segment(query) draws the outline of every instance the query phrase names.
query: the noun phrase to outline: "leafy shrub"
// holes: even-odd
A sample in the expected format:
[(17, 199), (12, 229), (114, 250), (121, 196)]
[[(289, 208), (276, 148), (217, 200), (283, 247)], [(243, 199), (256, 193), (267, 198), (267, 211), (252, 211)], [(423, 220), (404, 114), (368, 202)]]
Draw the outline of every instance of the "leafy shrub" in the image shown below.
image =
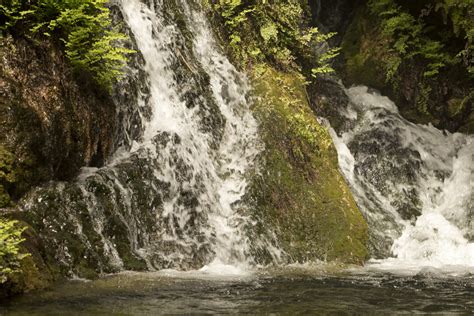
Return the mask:
[[(424, 74), (426, 78), (437, 76), (443, 67), (463, 62), (468, 72), (474, 75), (473, 61), (474, 13), (474, 0), (432, 0), (416, 15), (401, 5), (395, 0), (369, 0), (369, 7), (373, 13), (380, 17), (382, 31), (390, 41), (390, 50), (393, 54), (387, 61), (387, 80), (393, 80), (403, 60), (419, 57), (427, 61), (426, 68)], [(425, 21), (427, 16), (440, 12), (444, 17), (444, 26), (451, 20), (452, 30), (443, 30), (447, 35), (436, 38), (432, 35), (434, 27)], [(466, 47), (452, 54), (447, 47), (453, 37), (463, 38)]]
[(20, 261), (29, 254), (20, 254), (19, 244), (25, 240), (21, 236), (21, 235), (25, 228), (18, 227), (18, 221), (5, 220), (0, 218), (0, 284), (5, 283), (10, 275), (18, 271), (20, 265)]
[(446, 21), (450, 20), (453, 32), (455, 36), (463, 38), (465, 43), (464, 47), (456, 56), (462, 58), (462, 61), (471, 75), (474, 75), (474, 0), (437, 0), (434, 9), (436, 11), (441, 11)]
[[(332, 37), (335, 33), (325, 34), (320, 33), (317, 28), (305, 27), (304, 5), (298, 0), (283, 1), (279, 0), (270, 1), (264, 0), (221, 0), (212, 2), (212, 6), (224, 22), (226, 35), (229, 42), (234, 59), (239, 60), (243, 64), (265, 61), (269, 61), (283, 68), (297, 68), (296, 58), (312, 59), (318, 45)], [(337, 54), (338, 49), (330, 49), (320, 55), (314, 63), (313, 75), (334, 71), (327, 62)]]
[(22, 6), (23, 8), (23, 0), (3, 0), (0, 4), (0, 31), (4, 31), (11, 27), (15, 25), (17, 21), (21, 19), (27, 12), (23, 13)]
[(73, 67), (78, 71), (90, 72), (101, 86), (110, 89), (114, 81), (118, 80), (122, 74), (122, 70), (127, 60), (126, 55), (134, 51), (118, 46), (119, 41), (126, 39), (125, 35), (112, 28), (109, 8), (105, 6), (108, 0), (37, 0), (32, 2), (25, 0), (7, 0), (0, 7), (0, 28), (4, 30), (15, 29), (20, 30), (26, 26), (28, 35), (40, 34), (60, 40), (64, 45), (65, 52)]

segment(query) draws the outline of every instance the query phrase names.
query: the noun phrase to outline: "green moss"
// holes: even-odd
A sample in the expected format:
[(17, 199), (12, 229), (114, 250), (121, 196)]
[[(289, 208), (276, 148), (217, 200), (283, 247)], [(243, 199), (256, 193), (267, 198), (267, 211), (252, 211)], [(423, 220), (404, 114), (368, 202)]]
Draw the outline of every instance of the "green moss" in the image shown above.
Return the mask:
[[(450, 99), (447, 103), (447, 111), (449, 116), (451, 117), (455, 117), (463, 114), (466, 113), (471, 104), (474, 102), (474, 91), (473, 91), (468, 95), (463, 98), (464, 99), (458, 98), (454, 98)], [(472, 114), (472, 109), (471, 112)]]
[(261, 125), (261, 132), (265, 146), (263, 157), (263, 171), (254, 178), (250, 191), (258, 213), (270, 226), (276, 229), (277, 237), (292, 261), (325, 260), (336, 260), (348, 263), (362, 263), (367, 257), (367, 225), (356, 205), (349, 189), (338, 169), (337, 155), (328, 131), (318, 123), (308, 104), (303, 80), (299, 74), (279, 72), (264, 65), (256, 67), (253, 75), (254, 91), (256, 101), (254, 111)]
[(46, 270), (38, 269), (38, 265), (36, 263), (34, 258), (30, 256), (23, 258), (18, 272), (13, 274), (7, 283), (5, 287), (8, 287), (8, 292), (3, 294), (3, 296), (9, 296), (29, 292), (34, 290), (41, 289), (45, 288), (49, 286), (51, 281), (50, 276)]
[(453, 117), (462, 112), (463, 108), (463, 100), (458, 98), (453, 98), (448, 101), (448, 115), (451, 117)]
[(465, 124), (459, 128), (459, 132), (469, 134), (474, 134), (474, 112), (471, 112), (471, 113)]

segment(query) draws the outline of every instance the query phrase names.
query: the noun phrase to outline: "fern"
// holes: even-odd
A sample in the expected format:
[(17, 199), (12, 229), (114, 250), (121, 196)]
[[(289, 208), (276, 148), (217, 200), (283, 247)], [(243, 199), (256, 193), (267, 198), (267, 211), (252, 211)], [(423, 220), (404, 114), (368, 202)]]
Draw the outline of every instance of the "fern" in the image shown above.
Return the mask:
[(123, 68), (127, 60), (127, 55), (134, 52), (119, 46), (120, 42), (126, 39), (125, 35), (120, 33), (112, 28), (109, 9), (105, 6), (108, 0), (39, 0), (32, 4), (26, 5), (26, 0), (7, 0), (10, 1), (0, 6), (2, 17), (6, 22), (1, 28), (5, 30), (14, 28), (19, 21), (29, 26), (30, 35), (41, 34), (48, 37), (53, 36), (63, 42), (66, 55), (75, 69), (79, 72), (83, 71), (91, 73), (97, 82), (106, 89), (111, 89), (113, 83), (121, 78)]
[(427, 61), (426, 68), (423, 74), (425, 78), (435, 77), (447, 66), (463, 62), (468, 72), (474, 74), (473, 64), (474, 60), (474, 48), (473, 44), (474, 30), (474, 0), (433, 0), (435, 12), (443, 11), (446, 21), (450, 19), (452, 23), (452, 33), (456, 36), (463, 36), (466, 43), (465, 48), (456, 54), (449, 53), (446, 49), (444, 43), (439, 40), (432, 39), (428, 34), (429, 28), (423, 21), (423, 14), (417, 17), (408, 12), (394, 0), (369, 0), (369, 6), (372, 12), (380, 17), (382, 31), (391, 42), (391, 57), (387, 59), (386, 67), (387, 73), (387, 80), (393, 80), (397, 73), (399, 67), (404, 59), (422, 58)]
[[(209, 1), (212, 7), (224, 22), (225, 30), (234, 59), (239, 61), (244, 65), (250, 63), (269, 61), (285, 68), (297, 68), (296, 56), (311, 59), (314, 54), (314, 48), (320, 43), (330, 38), (333, 34), (321, 34), (317, 29), (304, 26), (304, 12), (301, 1), (295, 0), (284, 1), (280, 0), (273, 1), (257, 0), (221, 0), (219, 1)], [(330, 70), (328, 63), (329, 59), (321, 56), (315, 64), (319, 70)], [(330, 51), (325, 57), (335, 56), (335, 51)]]
[(0, 218), (0, 284), (4, 283), (8, 280), (9, 276), (18, 271), (20, 265), (20, 261), (28, 255), (20, 253), (20, 245), (24, 240), (21, 236), (25, 228), (18, 226), (18, 222), (6, 220)]

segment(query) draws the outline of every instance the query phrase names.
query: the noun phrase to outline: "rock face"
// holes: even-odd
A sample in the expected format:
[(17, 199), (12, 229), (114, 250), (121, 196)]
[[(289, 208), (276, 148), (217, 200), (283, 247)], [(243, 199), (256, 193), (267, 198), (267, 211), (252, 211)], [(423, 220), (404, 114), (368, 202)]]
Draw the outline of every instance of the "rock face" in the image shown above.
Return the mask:
[[(18, 215), (7, 213), (6, 209), (1, 209), (14, 203), (33, 187), (52, 180), (68, 180), (74, 177), (82, 166), (101, 166), (112, 151), (115, 131), (115, 108), (110, 98), (87, 81), (87, 78), (77, 80), (60, 50), (50, 43), (33, 44), (26, 40), (3, 37), (1, 41), (0, 55), (1, 61), (0, 66), (0, 216), (18, 218)], [(31, 226), (24, 234), (27, 240), (23, 246), (23, 250), (33, 254), (22, 261), (22, 274), (14, 275), (10, 283), (2, 285), (2, 294), (12, 294), (46, 286), (53, 279), (52, 266), (48, 266), (42, 258), (46, 247)]]
[(262, 169), (254, 178), (248, 197), (254, 204), (257, 215), (261, 217), (262, 233), (271, 230), (275, 231), (276, 239), (280, 242), (280, 246), (287, 255), (290, 262), (304, 262), (310, 260), (334, 260), (346, 263), (363, 263), (367, 258), (367, 225), (358, 208), (347, 185), (338, 168), (337, 153), (327, 130), (319, 124), (309, 105), (302, 79), (297, 73), (284, 73), (265, 66), (256, 68), (253, 79), (255, 90), (255, 114), (261, 125), (261, 135), (265, 144), (265, 149), (261, 157)]
[(112, 150), (115, 121), (115, 110), (112, 102), (107, 96), (96, 89), (84, 79), (84, 84), (79, 84), (74, 79), (64, 56), (52, 44), (44, 43), (38, 46), (23, 40), (7, 37), (2, 39), (0, 54), (1, 62), (0, 69), (0, 167), (8, 176), (0, 177), (0, 207), (8, 206), (10, 199), (16, 200), (33, 186), (51, 180), (66, 180), (72, 178), (82, 166), (101, 166)]
[(339, 45), (347, 29), (351, 22), (356, 9), (364, 1), (358, 0), (319, 0), (317, 1), (309, 1), (309, 6), (311, 7), (312, 15), (312, 23), (320, 28), (320, 30), (326, 33), (331, 32), (338, 32), (332, 39), (334, 45)]

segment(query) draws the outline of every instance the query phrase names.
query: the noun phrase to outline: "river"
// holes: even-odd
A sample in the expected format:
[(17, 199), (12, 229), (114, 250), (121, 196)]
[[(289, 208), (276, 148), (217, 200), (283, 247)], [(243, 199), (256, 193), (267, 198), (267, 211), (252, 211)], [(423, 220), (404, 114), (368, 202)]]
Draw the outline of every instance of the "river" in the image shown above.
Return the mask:
[(102, 278), (96, 281), (70, 281), (51, 290), (21, 297), (0, 306), (0, 314), (17, 315), (145, 315), (168, 314), (267, 314), (271, 315), (320, 314), (385, 314), (428, 313), (473, 315), (474, 311), (474, 273), (441, 274), (437, 271), (428, 269), (415, 274), (408, 271), (395, 273), (383, 272), (366, 268), (341, 271), (336, 267), (315, 265), (311, 267), (293, 266), (277, 269), (261, 271), (246, 275), (233, 275), (211, 274), (204, 272), (181, 272), (167, 271), (143, 273), (127, 272)]

